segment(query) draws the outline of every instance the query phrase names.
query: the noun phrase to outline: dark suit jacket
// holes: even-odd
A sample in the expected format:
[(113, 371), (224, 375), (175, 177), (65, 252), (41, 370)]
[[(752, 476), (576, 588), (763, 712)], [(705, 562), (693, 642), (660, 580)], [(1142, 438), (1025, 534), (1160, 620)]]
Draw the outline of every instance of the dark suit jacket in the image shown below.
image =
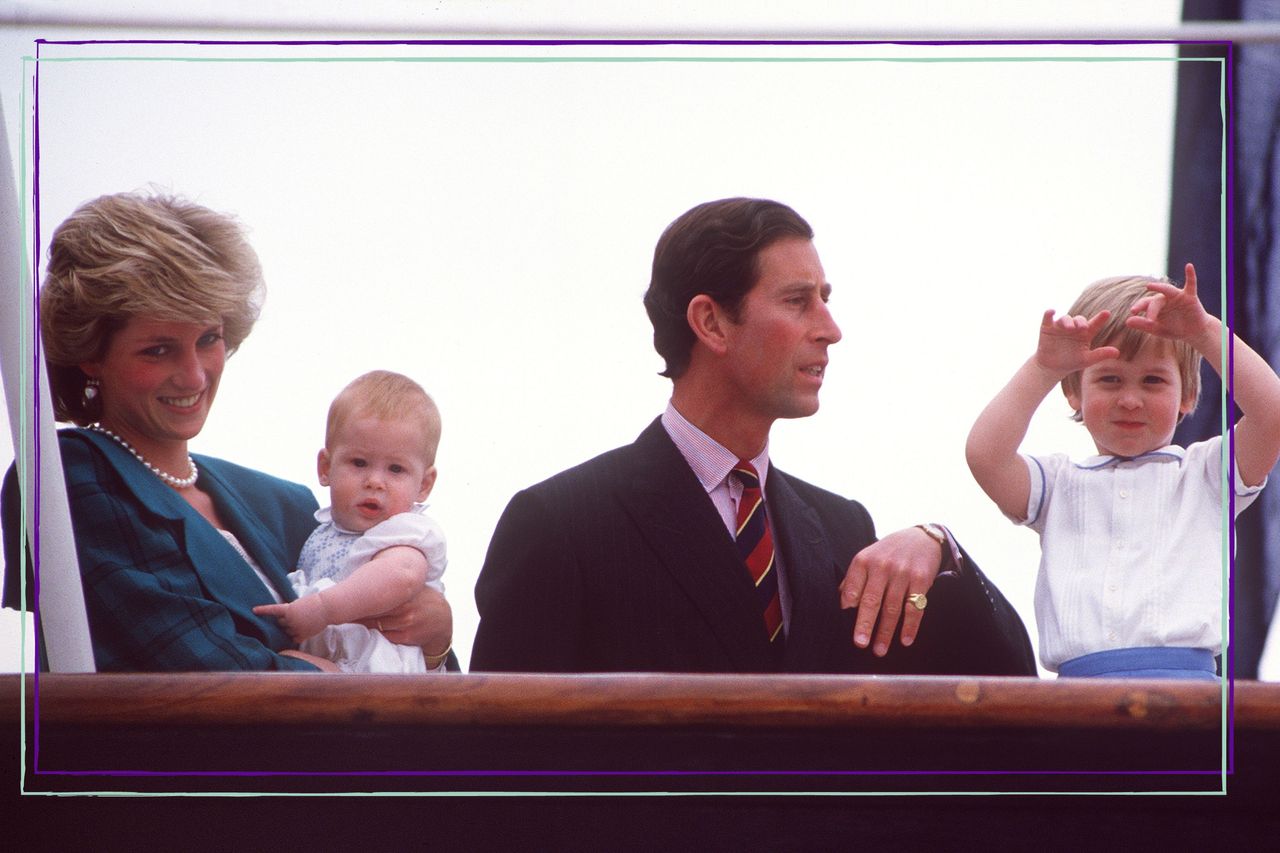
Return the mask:
[[(252, 606), (273, 602), (258, 577), (212, 525), (108, 436), (86, 430), (62, 430), (59, 439), (95, 660), (99, 671), (316, 669), (311, 664), (276, 653), (295, 646), (274, 619), (254, 616)], [(196, 456), (202, 489), (211, 495), (219, 515), (287, 602), (295, 597), (287, 577), (307, 536), (315, 528), (316, 501), (308, 488), (210, 457)], [(16, 606), (13, 582), (23, 567), (11, 499), (5, 513), (6, 605)], [(16, 490), (6, 489), (6, 498), (16, 498)]]
[(755, 592), (728, 532), (701, 485), (657, 420), (632, 445), (614, 450), (515, 495), (499, 521), (475, 590), (481, 619), (471, 658), (471, 670), (522, 671), (619, 671), (764, 672), (1036, 674), (1029, 638), (1016, 612), (968, 558), (962, 572), (941, 573), (929, 593), (929, 605), (915, 644), (905, 648), (895, 642), (884, 659), (851, 644), (855, 610), (840, 611), (838, 586), (854, 553), (876, 540), (872, 520), (862, 505), (813, 486), (771, 467), (766, 486), (768, 506), (791, 595), (791, 616), (782, 666), (774, 662), (763, 631)]

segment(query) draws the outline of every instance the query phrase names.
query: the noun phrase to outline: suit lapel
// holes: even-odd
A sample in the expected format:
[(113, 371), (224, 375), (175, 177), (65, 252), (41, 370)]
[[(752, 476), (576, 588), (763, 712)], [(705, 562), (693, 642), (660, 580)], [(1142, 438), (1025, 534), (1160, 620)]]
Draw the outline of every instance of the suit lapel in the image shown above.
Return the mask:
[(821, 671), (835, 640), (832, 634), (840, 629), (837, 577), (840, 571), (815, 511), (800, 499), (791, 486), (785, 474), (772, 467), (766, 483), (766, 500), (781, 556), (791, 606), (785, 654), (787, 671)]
[(664, 569), (693, 602), (731, 660), (741, 671), (759, 671), (768, 668), (768, 646), (761, 623), (754, 589), (720, 517), (703, 488), (657, 419), (636, 441), (635, 467), (628, 479), (632, 486), (618, 496)]

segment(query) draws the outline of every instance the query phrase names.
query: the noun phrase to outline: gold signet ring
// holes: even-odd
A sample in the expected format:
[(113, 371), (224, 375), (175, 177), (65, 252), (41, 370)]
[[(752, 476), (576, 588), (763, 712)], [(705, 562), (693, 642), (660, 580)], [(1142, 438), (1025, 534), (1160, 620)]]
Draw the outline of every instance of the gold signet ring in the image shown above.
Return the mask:
[(915, 593), (907, 596), (906, 600), (914, 607), (918, 610), (924, 610), (927, 605), (927, 596), (923, 593)]

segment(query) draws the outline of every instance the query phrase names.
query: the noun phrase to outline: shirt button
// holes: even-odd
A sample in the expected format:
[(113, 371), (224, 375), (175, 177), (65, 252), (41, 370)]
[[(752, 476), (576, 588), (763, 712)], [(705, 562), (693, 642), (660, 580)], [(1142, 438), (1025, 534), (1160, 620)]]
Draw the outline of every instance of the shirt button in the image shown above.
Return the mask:
[(1108, 640), (1110, 641), (1114, 641), (1116, 640), (1116, 636), (1115, 632), (1109, 632), (1108, 635)]
[(1127, 498), (1129, 494), (1127, 490), (1122, 490), (1119, 492), (1119, 496), (1122, 500), (1123, 499)]

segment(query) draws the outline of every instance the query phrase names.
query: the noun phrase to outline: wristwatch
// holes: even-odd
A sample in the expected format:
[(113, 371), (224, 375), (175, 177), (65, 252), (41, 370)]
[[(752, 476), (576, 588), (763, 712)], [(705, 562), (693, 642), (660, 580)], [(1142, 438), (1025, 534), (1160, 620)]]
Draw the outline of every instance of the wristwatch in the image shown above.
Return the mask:
[(939, 525), (931, 523), (915, 524), (915, 526), (922, 530), (943, 548), (944, 552), (948, 549), (949, 545), (946, 533)]

